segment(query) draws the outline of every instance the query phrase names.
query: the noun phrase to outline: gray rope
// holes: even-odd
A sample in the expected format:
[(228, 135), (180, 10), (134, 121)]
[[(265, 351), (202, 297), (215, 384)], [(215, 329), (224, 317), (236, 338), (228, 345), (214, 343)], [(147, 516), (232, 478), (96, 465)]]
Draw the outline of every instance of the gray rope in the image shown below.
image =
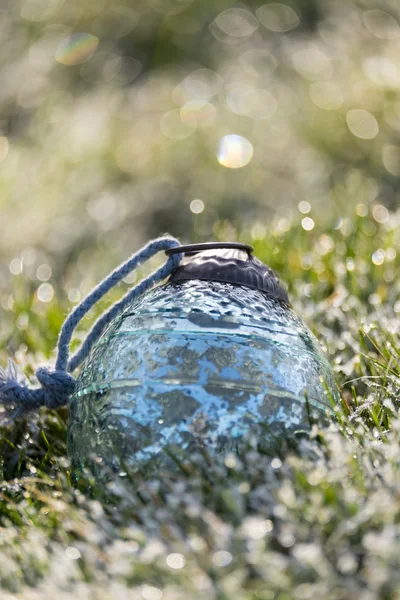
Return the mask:
[(150, 242), (110, 274), (72, 311), (63, 324), (58, 341), (56, 367), (53, 372), (43, 367), (37, 368), (36, 375), (41, 387), (33, 389), (25, 385), (18, 380), (18, 373), (15, 365), (11, 360), (7, 370), (0, 367), (0, 403), (4, 408), (3, 418), (11, 420), (28, 411), (36, 410), (42, 406), (50, 408), (56, 408), (67, 404), (76, 387), (76, 381), (70, 374), (85, 360), (93, 346), (108, 325), (120, 311), (124, 310), (130, 302), (157, 283), (163, 280), (177, 268), (182, 258), (182, 254), (172, 254), (163, 265), (131, 290), (107, 312), (99, 318), (87, 336), (78, 352), (69, 361), (69, 348), (73, 333), (78, 324), (91, 308), (109, 291), (131, 272), (154, 255), (160, 251), (179, 246), (178, 240), (170, 237), (162, 237)]

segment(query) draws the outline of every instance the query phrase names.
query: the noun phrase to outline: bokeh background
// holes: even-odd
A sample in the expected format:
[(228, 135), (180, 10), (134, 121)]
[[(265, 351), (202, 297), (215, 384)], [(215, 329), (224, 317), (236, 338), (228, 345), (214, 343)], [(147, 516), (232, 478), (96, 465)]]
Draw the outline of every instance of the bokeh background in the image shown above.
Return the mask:
[[(45, 315), (50, 336), (55, 334), (67, 309), (82, 298), (97, 280), (151, 237), (168, 232), (184, 241), (237, 240), (253, 243), (270, 265), (282, 271), (290, 288), (291, 275), (311, 269), (322, 297), (329, 296), (334, 284), (325, 256), (343, 257), (333, 276), (349, 275), (348, 287), (364, 242), (368, 248), (367, 264), (356, 265), (364, 272), (367, 299), (380, 282), (391, 287), (397, 283), (393, 266), (400, 240), (396, 210), (399, 201), (400, 151), (400, 4), (395, 0), (284, 0), (279, 2), (212, 0), (0, 0), (0, 290), (1, 314), (0, 339), (10, 353), (32, 340), (36, 316)], [(334, 241), (329, 232), (340, 230), (343, 241)], [(351, 245), (357, 228), (357, 248)]]
[[(88, 472), (75, 490), (65, 449), (68, 409), (29, 414), (0, 430), (0, 600), (77, 599), (234, 600), (400, 600), (400, 418), (400, 189), (400, 0), (11, 0), (0, 0), (0, 367), (10, 355), (35, 386), (35, 365), (54, 367), (54, 348), (65, 316), (103, 276), (152, 237), (168, 232), (186, 242), (237, 240), (253, 244), (258, 256), (277, 271), (287, 288), (294, 307), (318, 337), (334, 370), (343, 401), (330, 428), (311, 427), (310, 447), (288, 448), (284, 439), (278, 458), (255, 451), (256, 439), (241, 457), (191, 455), (178, 478), (162, 475), (144, 490), (140, 478), (124, 472), (109, 485), (94, 489)], [(88, 314), (75, 336), (76, 347), (95, 318), (136, 281), (133, 274)]]

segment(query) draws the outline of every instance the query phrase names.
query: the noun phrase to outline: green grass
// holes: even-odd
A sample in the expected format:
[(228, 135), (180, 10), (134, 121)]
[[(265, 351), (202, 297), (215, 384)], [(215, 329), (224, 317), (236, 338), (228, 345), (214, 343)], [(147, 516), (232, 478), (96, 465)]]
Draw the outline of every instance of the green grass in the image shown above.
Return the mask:
[[(396, 213), (379, 225), (372, 216), (355, 216), (330, 228), (303, 230), (300, 218), (291, 223), (273, 222), (263, 240), (239, 235), (240, 240), (253, 242), (258, 256), (274, 268), (288, 286), (294, 306), (325, 345), (343, 396), (329, 427), (312, 426), (309, 438), (294, 444), (284, 442), (270, 455), (259, 449), (257, 433), (246, 441), (247, 447), (239, 456), (227, 455), (211, 459), (205, 454), (193, 455), (176, 470), (147, 482), (129, 473), (98, 487), (85, 472), (78, 487), (74, 489), (65, 444), (68, 411), (46, 412), (3, 428), (0, 439), (3, 477), (0, 494), (0, 583), (2, 600), (56, 598), (173, 600), (188, 599), (242, 600), (375, 599), (400, 599), (400, 514), (399, 323), (399, 263)], [(69, 307), (60, 279), (53, 302), (38, 303), (31, 282), (17, 274), (1, 306), (8, 325), (2, 329), (0, 359), (4, 362), (7, 351), (15, 354), (29, 376), (38, 363), (52, 360), (58, 330)], [(101, 306), (85, 322), (84, 330), (101, 310)], [(380, 257), (374, 253), (381, 248), (385, 253), (382, 263)]]

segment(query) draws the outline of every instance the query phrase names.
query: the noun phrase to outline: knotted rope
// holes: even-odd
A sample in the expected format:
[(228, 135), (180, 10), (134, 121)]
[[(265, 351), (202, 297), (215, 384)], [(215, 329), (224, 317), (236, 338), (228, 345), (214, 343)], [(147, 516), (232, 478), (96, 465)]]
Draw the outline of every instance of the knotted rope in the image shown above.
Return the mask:
[(26, 412), (45, 406), (49, 408), (58, 408), (68, 403), (77, 383), (71, 373), (85, 360), (94, 344), (99, 338), (109, 323), (137, 297), (157, 283), (163, 280), (177, 268), (182, 258), (182, 254), (172, 254), (161, 267), (139, 283), (97, 320), (77, 353), (69, 360), (69, 348), (73, 333), (78, 324), (90, 309), (109, 291), (131, 272), (158, 252), (179, 246), (179, 242), (171, 237), (162, 237), (150, 242), (110, 274), (72, 311), (63, 324), (58, 341), (56, 365), (54, 371), (41, 367), (37, 368), (36, 375), (41, 387), (33, 389), (20, 382), (17, 368), (13, 362), (9, 361), (8, 369), (0, 369), (0, 403), (4, 408), (3, 418), (11, 420)]

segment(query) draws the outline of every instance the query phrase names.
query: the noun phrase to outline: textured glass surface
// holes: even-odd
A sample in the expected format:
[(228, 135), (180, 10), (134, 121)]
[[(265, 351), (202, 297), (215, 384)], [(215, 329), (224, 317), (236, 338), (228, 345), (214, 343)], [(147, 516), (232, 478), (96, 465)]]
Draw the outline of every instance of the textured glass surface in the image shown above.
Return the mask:
[(264, 424), (266, 438), (298, 431), (309, 427), (307, 403), (322, 415), (330, 405), (325, 388), (337, 394), (331, 369), (323, 356), (313, 335), (291, 309), (261, 292), (240, 286), (216, 282), (188, 281), (159, 287), (136, 301), (111, 325), (97, 344), (81, 370), (77, 391), (72, 399), (69, 433), (69, 451), (76, 464), (84, 464), (88, 455), (96, 455), (109, 465), (119, 469), (121, 459), (131, 466), (139, 466), (145, 463), (160, 464), (170, 452), (182, 453), (194, 443), (204, 444), (209, 452), (235, 447), (240, 438), (257, 424)]

